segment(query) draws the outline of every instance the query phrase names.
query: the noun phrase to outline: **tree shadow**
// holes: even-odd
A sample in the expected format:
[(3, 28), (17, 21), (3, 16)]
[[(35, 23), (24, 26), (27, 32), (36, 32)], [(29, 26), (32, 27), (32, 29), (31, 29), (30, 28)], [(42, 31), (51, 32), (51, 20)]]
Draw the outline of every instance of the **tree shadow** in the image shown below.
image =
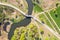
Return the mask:
[(5, 23), (4, 24), (3, 29), (6, 33), (7, 32), (6, 28), (8, 24), (9, 25), (11, 23), (7, 22)]
[(11, 25), (10, 31), (9, 31), (8, 35), (8, 39), (11, 40), (12, 35), (13, 37), (14, 32), (17, 27), (26, 26), (31, 22), (31, 18), (26, 18), (17, 23)]

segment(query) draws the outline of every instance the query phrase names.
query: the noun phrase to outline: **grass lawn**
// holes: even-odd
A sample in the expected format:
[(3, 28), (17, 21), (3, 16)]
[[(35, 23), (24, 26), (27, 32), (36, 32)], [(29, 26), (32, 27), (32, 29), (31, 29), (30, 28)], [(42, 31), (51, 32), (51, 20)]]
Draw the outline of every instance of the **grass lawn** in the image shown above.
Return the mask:
[(43, 14), (40, 14), (39, 17), (39, 19), (47, 25), (52, 28), (51, 24), (49, 22)]
[(34, 11), (35, 12), (42, 12), (43, 11), (41, 7), (34, 3), (34, 9), (33, 7)]
[(50, 13), (52, 17), (55, 21), (59, 27), (60, 29), (60, 6), (55, 9), (57, 10), (51, 10)]

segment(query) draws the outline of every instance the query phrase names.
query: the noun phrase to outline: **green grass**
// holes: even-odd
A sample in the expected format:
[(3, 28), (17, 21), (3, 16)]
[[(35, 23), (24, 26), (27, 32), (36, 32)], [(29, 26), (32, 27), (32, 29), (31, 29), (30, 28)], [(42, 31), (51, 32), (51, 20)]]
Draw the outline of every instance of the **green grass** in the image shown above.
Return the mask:
[[(52, 17), (55, 21), (59, 27), (60, 29), (60, 6), (58, 7), (57, 7), (55, 11), (53, 10), (50, 11), (50, 13)], [(55, 16), (56, 14), (57, 16), (58, 17)]]
[(36, 4), (34, 4), (34, 12), (42, 12), (43, 11), (41, 7)]
[(10, 19), (13, 23), (17, 23), (24, 19), (24, 16), (23, 15), (19, 15), (18, 18), (14, 18)]
[(49, 22), (43, 14), (40, 14), (39, 16), (39, 20), (43, 21), (45, 24), (52, 28), (51, 24)]

